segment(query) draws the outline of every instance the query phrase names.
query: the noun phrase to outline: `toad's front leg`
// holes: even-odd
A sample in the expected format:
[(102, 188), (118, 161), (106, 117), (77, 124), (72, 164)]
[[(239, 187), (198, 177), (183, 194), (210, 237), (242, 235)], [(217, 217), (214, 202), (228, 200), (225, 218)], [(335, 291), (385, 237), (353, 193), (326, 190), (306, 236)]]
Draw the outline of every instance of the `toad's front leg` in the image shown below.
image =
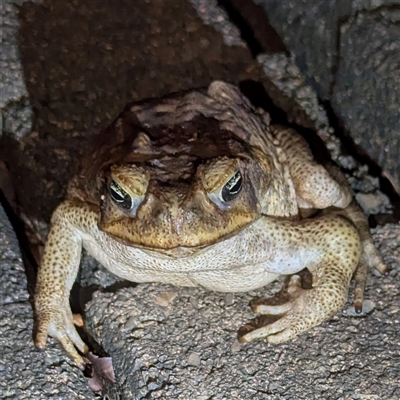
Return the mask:
[[(264, 337), (271, 343), (281, 343), (291, 339), (310, 328), (318, 325), (332, 316), (342, 308), (347, 299), (350, 280), (359, 261), (361, 248), (359, 235), (351, 223), (340, 217), (323, 217), (318, 219), (305, 221), (298, 224), (278, 223), (274, 233), (274, 237), (280, 237), (284, 245), (293, 256), (306, 263), (302, 265), (310, 270), (313, 280), (311, 289), (302, 289), (297, 278), (292, 278), (288, 291), (290, 300), (286, 304), (269, 306), (265, 305), (259, 305), (254, 308), (255, 312), (266, 315), (281, 316), (278, 320), (272, 324), (253, 330), (238, 339), (243, 343)], [(298, 246), (301, 241), (304, 248)]]
[(69, 301), (69, 294), (77, 274), (81, 257), (82, 241), (80, 232), (73, 223), (74, 216), (79, 218), (79, 208), (74, 207), (71, 203), (65, 202), (57, 208), (52, 217), (51, 228), (47, 239), (41, 264), (38, 274), (35, 295), (35, 309), (37, 328), (35, 339), (35, 345), (40, 350), (45, 350), (48, 335), (57, 339), (73, 360), (80, 368), (84, 368), (85, 362), (76, 349), (84, 353), (89, 350), (78, 334), (74, 326)]

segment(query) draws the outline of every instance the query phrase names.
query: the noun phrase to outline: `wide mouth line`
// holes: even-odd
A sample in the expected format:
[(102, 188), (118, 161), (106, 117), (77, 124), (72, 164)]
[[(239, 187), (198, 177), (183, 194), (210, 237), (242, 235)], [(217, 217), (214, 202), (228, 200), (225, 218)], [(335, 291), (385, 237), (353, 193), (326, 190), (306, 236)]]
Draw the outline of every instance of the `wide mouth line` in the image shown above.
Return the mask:
[(173, 256), (173, 252), (179, 253), (179, 252), (191, 254), (196, 251), (200, 251), (206, 248), (217, 244), (225, 240), (227, 240), (239, 234), (250, 225), (258, 220), (255, 220), (229, 233), (220, 236), (209, 241), (204, 242), (200, 244), (191, 246), (185, 246), (181, 245), (173, 246), (152, 246), (141, 243), (134, 243), (127, 240), (119, 237), (114, 234), (107, 232), (107, 234), (111, 236), (116, 240), (121, 243), (129, 247), (133, 248), (137, 248), (143, 251), (147, 251), (156, 253), (160, 253)]
[(146, 250), (156, 252), (170, 251), (189, 250), (200, 250), (218, 242), (223, 240), (227, 235), (216, 240), (205, 243), (199, 245), (189, 246), (182, 246), (180, 245), (171, 247), (161, 246), (152, 246), (136, 243), (132, 243), (126, 240), (124, 240), (114, 235), (110, 234), (115, 239), (127, 246), (134, 248), (138, 248), (142, 250)]

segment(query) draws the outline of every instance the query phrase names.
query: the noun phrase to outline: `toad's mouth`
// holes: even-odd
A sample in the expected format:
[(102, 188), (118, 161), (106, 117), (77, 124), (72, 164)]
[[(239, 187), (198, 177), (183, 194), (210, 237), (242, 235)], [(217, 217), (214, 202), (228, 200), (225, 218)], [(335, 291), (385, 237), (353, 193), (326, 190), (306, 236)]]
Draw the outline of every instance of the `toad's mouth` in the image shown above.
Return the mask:
[(99, 227), (101, 229), (120, 243), (129, 247), (137, 248), (150, 255), (164, 256), (168, 258), (185, 258), (204, 251), (219, 243), (238, 235), (249, 226), (255, 222), (258, 218), (244, 223), (230, 231), (224, 230), (223, 234), (220, 232), (212, 232), (207, 236), (200, 233), (197, 237), (196, 232), (192, 232), (189, 236), (175, 237), (166, 233), (164, 237), (159, 231), (157, 235), (148, 237), (135, 235), (124, 235), (122, 230), (116, 232), (109, 227), (105, 228)]

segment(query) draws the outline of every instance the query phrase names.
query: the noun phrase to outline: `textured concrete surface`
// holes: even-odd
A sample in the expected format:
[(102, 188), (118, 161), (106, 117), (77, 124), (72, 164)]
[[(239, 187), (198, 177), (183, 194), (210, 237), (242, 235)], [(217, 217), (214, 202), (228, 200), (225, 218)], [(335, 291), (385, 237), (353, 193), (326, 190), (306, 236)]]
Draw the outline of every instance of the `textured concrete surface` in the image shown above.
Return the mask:
[(400, 164), (399, 159), (400, 145), (400, 4), (396, 8), (372, 12), (359, 13), (341, 26), (340, 45), (340, 60), (335, 76), (335, 81), (332, 94), (332, 104), (338, 115), (342, 117), (345, 126), (351, 134), (357, 146), (363, 149), (381, 167), (400, 194)]
[(20, 138), (30, 132), (32, 116), (32, 111), (25, 85), (17, 42), (17, 31), (19, 26), (17, 15), (17, 7), (23, 3), (21, 0), (17, 1), (6, 0), (1, 2), (0, 7), (1, 20), (0, 25), (1, 32), (0, 51), (0, 103), (2, 128), (0, 135), (7, 133), (11, 133)]
[(400, 167), (398, 156), (400, 149), (400, 114), (398, 105), (400, 101), (400, 31), (399, 20), (400, 2), (396, 0), (369, 1), (365, 0), (317, 0), (312, 2), (305, 0), (298, 1), (284, 0), (254, 0), (264, 7), (270, 22), (281, 36), (288, 50), (294, 54), (297, 63), (310, 84), (322, 99), (329, 100), (334, 111), (347, 132), (354, 140), (361, 153), (365, 153), (381, 167), (396, 188), (400, 193)]
[[(295, 123), (319, 132), (341, 164), (348, 167), (355, 163), (350, 156), (340, 156), (340, 144), (335, 138), (315, 95), (290, 59), (282, 55), (264, 55), (259, 57), (260, 65), (253, 59), (224, 13), (210, 0), (136, 2), (132, 9), (132, 1), (98, 2), (96, 7), (84, 0), (67, 3), (46, 0), (39, 3), (10, 1), (1, 5), (9, 40), (2, 43), (2, 74), (9, 74), (3, 117), (7, 117), (4, 132), (14, 140), (3, 155), (0, 142), (0, 153), (10, 170), (10, 177), (17, 183), (17, 196), (27, 216), (39, 226), (62, 196), (64, 184), (73, 171), (75, 158), (84, 151), (84, 139), (111, 119), (127, 101), (207, 84), (213, 79), (224, 79), (232, 82), (261, 81), (287, 112), (293, 110), (292, 103), (294, 97), (297, 111), (288, 118)], [(88, 303), (86, 317), (89, 333), (113, 358), (118, 384), (107, 391), (110, 399), (299, 399), (400, 399), (399, 326), (399, 225), (388, 225), (377, 232), (376, 238), (391, 269), (386, 277), (371, 277), (366, 294), (375, 307), (372, 313), (361, 318), (352, 317), (344, 310), (335, 317), (290, 343), (275, 347), (259, 342), (242, 347), (235, 342), (236, 329), (253, 317), (247, 304), (255, 294), (266, 295), (279, 288), (279, 283), (256, 293), (230, 295), (159, 285), (134, 285), (117, 281), (89, 258), (84, 259), (81, 284), (92, 285), (93, 300)], [(0, 212), (1, 312), (0, 343), (0, 399), (91, 399), (96, 397), (88, 388), (86, 378), (71, 364), (58, 344), (51, 340), (45, 353), (36, 352), (32, 343), (33, 316), (27, 293), (27, 281), (15, 237), (4, 213)], [(369, 187), (375, 193), (380, 183), (368, 176), (364, 179), (353, 178), (352, 183), (362, 191)], [(28, 134), (30, 109), (25, 114), (27, 97), (35, 109), (33, 132)], [(387, 198), (364, 198), (381, 210)], [(82, 289), (83, 298), (87, 298), (89, 290)], [(18, 53), (22, 54), (22, 67), (19, 62)], [(11, 105), (18, 104), (16, 113)]]

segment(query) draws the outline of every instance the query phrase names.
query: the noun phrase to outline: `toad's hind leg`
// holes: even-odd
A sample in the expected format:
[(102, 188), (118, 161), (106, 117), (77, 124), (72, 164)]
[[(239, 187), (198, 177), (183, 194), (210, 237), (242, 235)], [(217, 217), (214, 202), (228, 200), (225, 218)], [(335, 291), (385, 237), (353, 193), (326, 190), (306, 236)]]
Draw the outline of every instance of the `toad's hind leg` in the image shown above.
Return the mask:
[(342, 215), (353, 222), (359, 233), (362, 245), (362, 250), (359, 264), (354, 275), (355, 284), (354, 293), (354, 307), (357, 312), (361, 313), (364, 296), (364, 292), (369, 270), (374, 268), (382, 274), (386, 271), (386, 267), (379, 253), (376, 249), (370, 232), (367, 219), (357, 203), (352, 197), (351, 191), (346, 178), (336, 165), (329, 164), (324, 167), (316, 162), (305, 140), (293, 129), (272, 124), (271, 129), (277, 140), (277, 147), (283, 150), (282, 161), (287, 163), (296, 191), (298, 204), (304, 217), (311, 215), (314, 209), (322, 209), (325, 214), (335, 214)]
[[(331, 317), (343, 306), (347, 299), (350, 280), (359, 260), (361, 247), (357, 231), (350, 223), (339, 217), (321, 218), (320, 222), (313, 220), (301, 226), (302, 234), (307, 235), (316, 246), (322, 251), (315, 260), (311, 260), (309, 269), (313, 279), (312, 288), (308, 290), (300, 287), (298, 277), (292, 277), (288, 291), (289, 301), (284, 304), (270, 306), (258, 305), (253, 310), (261, 314), (281, 316), (277, 321), (247, 333), (238, 339), (242, 342), (248, 342), (260, 338), (266, 338), (268, 342), (276, 344), (292, 339), (302, 332), (321, 323)], [(325, 235), (318, 234), (322, 227), (328, 231)]]

